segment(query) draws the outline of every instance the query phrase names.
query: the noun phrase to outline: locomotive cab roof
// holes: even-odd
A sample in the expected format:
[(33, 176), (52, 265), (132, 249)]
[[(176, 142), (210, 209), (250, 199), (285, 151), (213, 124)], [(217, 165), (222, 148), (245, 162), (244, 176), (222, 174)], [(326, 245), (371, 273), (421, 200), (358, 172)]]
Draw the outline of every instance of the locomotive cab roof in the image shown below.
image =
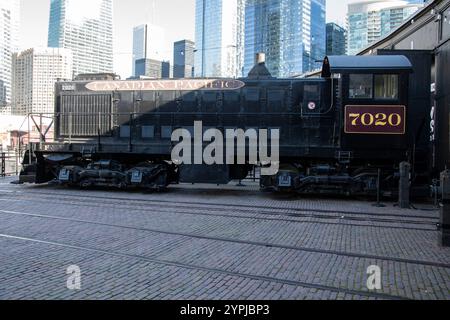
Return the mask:
[(329, 77), (333, 74), (338, 73), (361, 72), (365, 73), (370, 72), (382, 72), (387, 71), (408, 72), (412, 72), (412, 64), (406, 56), (400, 55), (380, 55), (376, 56), (331, 56), (325, 57), (322, 70), (322, 77)]

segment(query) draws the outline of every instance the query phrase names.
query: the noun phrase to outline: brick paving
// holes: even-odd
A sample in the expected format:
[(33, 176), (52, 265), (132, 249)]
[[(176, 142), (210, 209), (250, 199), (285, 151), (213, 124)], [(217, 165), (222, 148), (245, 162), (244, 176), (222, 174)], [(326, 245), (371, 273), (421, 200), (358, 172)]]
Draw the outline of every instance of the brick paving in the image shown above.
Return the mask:
[[(49, 186), (20, 186), (8, 184), (13, 178), (0, 179), (0, 299), (296, 299), (443, 299), (450, 300), (450, 249), (438, 247), (436, 228), (432, 225), (438, 221), (438, 212), (425, 205), (420, 206), (423, 210), (400, 210), (390, 203), (384, 208), (373, 208), (370, 202), (347, 199), (308, 198), (295, 196), (278, 196), (257, 192), (254, 184), (242, 189), (232, 185), (224, 188), (200, 186), (177, 186), (166, 193), (120, 192), (100, 190), (74, 190)], [(380, 266), (382, 273), (382, 289), (373, 291), (367, 288), (367, 268), (372, 265)], [(68, 290), (66, 268), (75, 264), (81, 268), (81, 290)]]

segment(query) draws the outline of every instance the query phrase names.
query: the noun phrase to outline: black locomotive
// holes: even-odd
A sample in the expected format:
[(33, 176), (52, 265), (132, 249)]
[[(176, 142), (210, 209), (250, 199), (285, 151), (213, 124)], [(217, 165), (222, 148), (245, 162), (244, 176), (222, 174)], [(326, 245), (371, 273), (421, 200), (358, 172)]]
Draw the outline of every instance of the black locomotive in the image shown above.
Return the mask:
[[(414, 183), (425, 185), (429, 184), (427, 171), (429, 104), (411, 100), (410, 82), (413, 66), (409, 59), (402, 55), (379, 55), (375, 56), (326, 57), (321, 77), (280, 79), (272, 78), (263, 62), (256, 65), (245, 79), (206, 79), (60, 82), (56, 84), (55, 119), (55, 143), (42, 143), (27, 154), (24, 161), (26, 165), (21, 175), (21, 181), (44, 183), (55, 180), (62, 184), (82, 186), (99, 186), (164, 188), (173, 183), (201, 183), (224, 184), (246, 178), (255, 167), (269, 165), (263, 161), (246, 156), (245, 161), (234, 164), (183, 164), (172, 161), (172, 151), (175, 145), (171, 138), (174, 130), (182, 128), (195, 136), (195, 123), (201, 121), (203, 132), (214, 127), (225, 135), (226, 130), (268, 130), (271, 145), (270, 132), (279, 129), (279, 170), (275, 175), (262, 176), (260, 181), (262, 189), (291, 190), (306, 192), (332, 191), (369, 194), (375, 192), (380, 172), (383, 191), (396, 190), (400, 162), (406, 161), (413, 164)], [(246, 147), (248, 152), (252, 145), (251, 140)]]

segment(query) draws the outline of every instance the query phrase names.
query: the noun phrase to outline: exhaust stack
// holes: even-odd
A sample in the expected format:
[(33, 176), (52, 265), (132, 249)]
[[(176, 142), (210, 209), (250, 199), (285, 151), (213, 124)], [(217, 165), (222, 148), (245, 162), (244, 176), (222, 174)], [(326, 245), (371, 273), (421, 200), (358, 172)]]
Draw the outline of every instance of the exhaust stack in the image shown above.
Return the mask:
[(265, 64), (266, 60), (266, 56), (265, 53), (257, 53), (255, 57), (255, 65), (261, 64)]
[(255, 57), (255, 65), (249, 73), (248, 76), (249, 79), (257, 79), (255, 80), (262, 79), (273, 79), (273, 78), (270, 72), (267, 68), (265, 64), (266, 60), (266, 56), (265, 53), (257, 53)]

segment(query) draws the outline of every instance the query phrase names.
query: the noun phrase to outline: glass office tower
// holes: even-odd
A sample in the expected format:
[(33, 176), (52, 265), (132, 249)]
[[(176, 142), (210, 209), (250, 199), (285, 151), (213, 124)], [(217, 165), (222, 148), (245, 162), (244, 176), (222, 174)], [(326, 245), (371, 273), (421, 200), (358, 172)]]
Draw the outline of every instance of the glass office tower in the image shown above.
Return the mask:
[(164, 29), (158, 26), (150, 24), (143, 24), (133, 28), (133, 43), (132, 72), (133, 76), (139, 76), (135, 70), (136, 66), (136, 62), (141, 59), (150, 59), (162, 61), (163, 59), (165, 36)]
[(301, 74), (312, 70), (320, 66), (325, 54), (326, 36), (326, 5), (325, 0), (247, 0), (245, 14), (245, 58), (244, 75), (248, 73), (254, 65), (256, 53), (262, 52), (266, 54), (266, 65), (274, 77), (288, 77)]
[(73, 53), (73, 61), (74, 75), (85, 73), (108, 73), (113, 72), (113, 0), (51, 0), (50, 17), (48, 35), (48, 46), (71, 49)]
[(196, 24), (195, 77), (239, 77), (242, 75), (244, 32), (244, 11), (245, 0), (196, 0)]
[(12, 54), (19, 50), (19, 35), (20, 13), (20, 0), (0, 0), (0, 108), (11, 102), (12, 60)]
[(380, 39), (388, 34), (403, 23), (407, 18), (423, 6), (424, 0), (386, 0), (382, 1), (378, 0), (370, 0), (349, 4), (347, 20), (348, 26), (348, 55), (354, 55), (372, 43)]
[(195, 42), (188, 40), (182, 40), (174, 43), (174, 57), (173, 64), (174, 62), (173, 78), (192, 78), (194, 71), (194, 60)]
[(341, 55), (346, 55), (347, 46), (346, 41), (347, 34), (346, 30), (342, 27), (335, 23), (328, 23), (326, 26), (326, 56)]

